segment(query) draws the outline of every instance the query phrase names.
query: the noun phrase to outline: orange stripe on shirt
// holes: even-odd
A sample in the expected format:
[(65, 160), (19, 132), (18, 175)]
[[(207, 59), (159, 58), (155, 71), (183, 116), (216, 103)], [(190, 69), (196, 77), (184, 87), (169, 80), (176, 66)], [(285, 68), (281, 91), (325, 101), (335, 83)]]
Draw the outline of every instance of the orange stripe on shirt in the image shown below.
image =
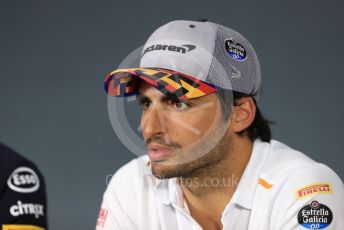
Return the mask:
[(265, 179), (260, 178), (259, 179), (258, 183), (263, 186), (263, 187), (267, 189), (271, 189), (273, 185), (264, 180)]

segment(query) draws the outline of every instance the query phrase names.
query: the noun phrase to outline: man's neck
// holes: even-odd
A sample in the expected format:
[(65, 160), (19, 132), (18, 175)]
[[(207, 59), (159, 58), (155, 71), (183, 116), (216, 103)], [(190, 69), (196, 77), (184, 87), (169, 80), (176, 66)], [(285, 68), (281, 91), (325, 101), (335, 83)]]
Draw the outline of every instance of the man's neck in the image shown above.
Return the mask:
[(233, 139), (228, 147), (228, 151), (225, 158), (215, 163), (216, 164), (207, 165), (193, 172), (186, 177), (182, 177), (178, 178), (178, 182), (180, 183), (184, 197), (190, 210), (192, 216), (197, 218), (210, 218), (217, 222), (220, 221), (222, 213), (232, 197), (235, 191), (251, 155), (253, 147), (252, 141), (247, 138), (238, 136), (233, 138)]

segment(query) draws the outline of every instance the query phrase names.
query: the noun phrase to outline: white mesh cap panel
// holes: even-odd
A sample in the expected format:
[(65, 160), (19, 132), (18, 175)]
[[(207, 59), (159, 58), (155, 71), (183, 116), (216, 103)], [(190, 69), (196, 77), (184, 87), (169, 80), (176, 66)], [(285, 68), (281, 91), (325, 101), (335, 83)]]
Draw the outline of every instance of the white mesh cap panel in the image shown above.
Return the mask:
[[(205, 22), (211, 25), (216, 29), (217, 33), (215, 42), (214, 57), (211, 64), (206, 82), (214, 84), (222, 88), (234, 90), (247, 94), (253, 94), (260, 90), (261, 78), (259, 60), (251, 44), (239, 33), (229, 28), (210, 22)], [(243, 60), (238, 60), (230, 56), (225, 47), (225, 41), (230, 39), (242, 45), (246, 51), (246, 58)]]
[[(147, 41), (144, 47), (140, 64), (140, 67), (156, 67), (169, 69), (181, 72), (195, 77), (206, 82), (217, 86), (221, 88), (238, 91), (247, 94), (253, 94), (259, 92), (261, 83), (261, 77), (259, 61), (257, 56), (251, 44), (239, 33), (234, 30), (218, 24), (210, 22), (189, 21), (179, 20), (167, 23), (154, 31)], [(246, 58), (239, 60), (230, 55), (226, 48), (225, 44), (226, 40), (231, 40), (235, 44), (239, 44), (246, 50)], [(188, 45), (196, 46), (195, 48), (185, 52), (176, 52), (165, 47), (165, 49), (161, 49), (161, 45), (175, 46), (173, 49), (180, 48), (189, 50)], [(152, 51), (144, 52), (151, 46)], [(156, 49), (156, 45), (160, 45), (160, 49)], [(258, 95), (254, 97), (258, 100)]]

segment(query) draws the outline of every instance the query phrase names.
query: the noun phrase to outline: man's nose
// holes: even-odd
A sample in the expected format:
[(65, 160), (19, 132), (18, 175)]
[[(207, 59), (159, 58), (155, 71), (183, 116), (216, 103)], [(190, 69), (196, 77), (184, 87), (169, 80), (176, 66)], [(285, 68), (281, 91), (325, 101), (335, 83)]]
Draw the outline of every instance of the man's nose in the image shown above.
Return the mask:
[(163, 110), (157, 106), (152, 106), (151, 108), (146, 111), (145, 112), (142, 118), (142, 122), (141, 125), (143, 134), (146, 139), (154, 136), (159, 135), (165, 136), (166, 134), (166, 124), (163, 112)]

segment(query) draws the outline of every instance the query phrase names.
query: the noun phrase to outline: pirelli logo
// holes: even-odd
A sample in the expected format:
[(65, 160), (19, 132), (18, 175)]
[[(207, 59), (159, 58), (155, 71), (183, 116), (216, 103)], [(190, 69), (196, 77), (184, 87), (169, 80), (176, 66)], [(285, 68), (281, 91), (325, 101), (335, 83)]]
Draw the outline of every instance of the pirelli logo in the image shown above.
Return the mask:
[(333, 192), (332, 187), (330, 183), (321, 183), (317, 184), (312, 184), (297, 190), (295, 193), (297, 199), (302, 199), (309, 196), (319, 194), (333, 194)]

